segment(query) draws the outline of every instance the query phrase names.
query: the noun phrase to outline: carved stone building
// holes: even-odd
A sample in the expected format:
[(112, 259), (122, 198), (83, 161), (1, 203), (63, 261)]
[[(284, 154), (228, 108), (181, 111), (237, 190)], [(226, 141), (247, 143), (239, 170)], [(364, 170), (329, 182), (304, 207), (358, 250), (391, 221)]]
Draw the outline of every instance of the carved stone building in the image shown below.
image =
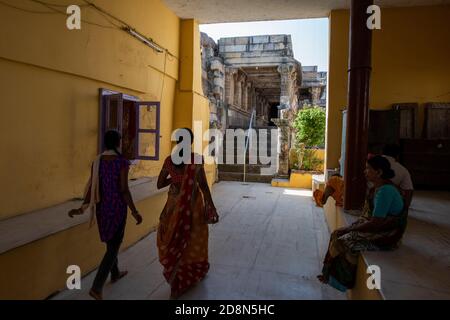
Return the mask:
[(302, 68), (300, 62), (295, 59), (293, 55), (291, 35), (273, 35), (221, 38), (217, 43), (203, 32), (201, 36), (203, 92), (210, 100), (210, 127), (219, 128), (223, 130), (229, 128), (248, 129), (252, 118), (251, 128), (278, 128), (277, 139), (277, 145), (271, 145), (271, 154), (276, 153), (277, 163), (277, 176), (287, 176), (289, 169), (289, 151), (291, 147), (293, 134), (292, 125), (293, 116), (299, 105), (299, 98), (302, 81)]
[(302, 81), (302, 71), (301, 64), (293, 56), (291, 35), (272, 35), (225, 38), (220, 38), (217, 44), (203, 32), (201, 37), (204, 93), (210, 100), (210, 118), (211, 126), (224, 129), (230, 127), (248, 127), (252, 112), (255, 111), (254, 127), (269, 126), (275, 125), (272, 119), (288, 119), (298, 107), (299, 91)]
[(327, 72), (319, 72), (317, 66), (302, 66), (302, 83), (300, 91), (299, 104), (301, 108), (304, 105), (312, 105), (317, 106), (326, 107), (326, 94)]

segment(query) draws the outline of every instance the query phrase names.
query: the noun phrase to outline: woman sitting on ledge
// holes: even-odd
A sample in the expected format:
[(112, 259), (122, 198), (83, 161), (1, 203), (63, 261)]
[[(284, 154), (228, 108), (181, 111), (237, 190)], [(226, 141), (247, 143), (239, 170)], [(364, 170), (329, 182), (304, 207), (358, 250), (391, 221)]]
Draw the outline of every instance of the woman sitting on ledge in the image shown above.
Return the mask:
[(317, 206), (322, 207), (324, 206), (330, 196), (334, 198), (336, 202), (336, 206), (343, 207), (343, 202), (344, 182), (342, 177), (338, 174), (333, 174), (330, 178), (326, 185), (324, 192), (318, 189), (314, 191), (313, 196)]
[(324, 260), (322, 274), (318, 276), (319, 280), (341, 291), (346, 291), (354, 286), (355, 281), (358, 253), (362, 251), (390, 250), (395, 248), (399, 242), (406, 227), (406, 215), (403, 210), (404, 204), (402, 197), (398, 190), (389, 180), (393, 177), (394, 173), (391, 169), (388, 160), (381, 156), (374, 156), (367, 161), (365, 174), (368, 181), (372, 183), (373, 187), (367, 199), (365, 213), (363, 217), (348, 227), (337, 229), (331, 235), (328, 251)]

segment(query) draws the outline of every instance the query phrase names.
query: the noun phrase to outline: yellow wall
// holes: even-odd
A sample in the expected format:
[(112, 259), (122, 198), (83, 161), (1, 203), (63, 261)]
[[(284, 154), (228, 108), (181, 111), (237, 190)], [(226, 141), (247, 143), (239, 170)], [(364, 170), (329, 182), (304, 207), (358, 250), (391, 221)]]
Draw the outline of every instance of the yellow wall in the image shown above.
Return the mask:
[(276, 187), (289, 188), (312, 189), (312, 179), (313, 173), (299, 170), (294, 170), (290, 173), (289, 179), (272, 179), (271, 184), (271, 186)]
[[(202, 73), (200, 44), (200, 35), (198, 22), (189, 18), (188, 20), (181, 20), (180, 49), (180, 80), (176, 92), (175, 104), (173, 118), (173, 128), (180, 128), (185, 127), (193, 129), (195, 139), (202, 140), (203, 133), (209, 128), (209, 119), (210, 115), (209, 108), (209, 99), (203, 95), (201, 72)], [(206, 165), (205, 168), (209, 184), (212, 185), (216, 178), (216, 165)], [(195, 130), (195, 121), (201, 121), (201, 134)], [(200, 154), (208, 143), (207, 141), (202, 141), (202, 150), (197, 150)]]
[[(382, 30), (373, 30), (372, 68), (370, 102), (370, 109), (389, 109), (393, 103), (416, 102), (420, 104), (417, 130), (421, 133), (423, 120), (423, 102), (450, 102), (450, 62), (449, 58), (450, 48), (450, 25), (447, 20), (450, 15), (450, 6), (431, 6), (427, 7), (393, 8), (381, 9), (381, 24)], [(331, 11), (330, 18), (330, 50), (328, 84), (327, 147), (326, 168), (332, 168), (337, 167), (340, 154), (342, 119), (341, 109), (347, 105), (347, 85), (349, 12), (345, 10)]]
[[(102, 87), (137, 96), (143, 100), (161, 100), (161, 137), (160, 161), (146, 161), (132, 170), (133, 177), (157, 175), (165, 156), (170, 154), (170, 138), (176, 81), (178, 77), (178, 59), (157, 53), (121, 30), (102, 28), (83, 23), (80, 31), (69, 31), (65, 26), (65, 15), (35, 15), (3, 7), (0, 11), (0, 84), (3, 99), (0, 120), (2, 131), (0, 141), (5, 155), (0, 161), (3, 182), (0, 189), (3, 196), (0, 205), (0, 219), (53, 205), (81, 195), (81, 191), (89, 172), (90, 163), (97, 153), (98, 129), (98, 89)], [(146, 1), (138, 0), (116, 1), (95, 1), (98, 5), (133, 25), (139, 31), (158, 42), (175, 56), (179, 55), (179, 18), (158, 1)], [(82, 18), (106, 25), (106, 21), (92, 9), (82, 9)], [(166, 73), (162, 92), (164, 64), (166, 58)], [(30, 9), (36, 9), (31, 3)]]
[[(105, 245), (100, 241), (96, 224), (91, 228), (85, 223), (9, 251), (0, 255), (0, 299), (44, 299), (57, 292), (65, 289), (68, 276), (66, 270), (69, 265), (77, 265), (81, 268), (82, 276), (87, 274), (98, 267), (105, 251)], [(124, 239), (122, 246), (122, 250), (138, 241), (157, 225), (159, 218), (159, 214), (163, 209), (167, 196), (163, 193), (138, 203), (137, 208), (143, 216), (143, 224), (136, 226), (134, 218), (129, 214)], [(148, 247), (149, 252), (157, 247)]]

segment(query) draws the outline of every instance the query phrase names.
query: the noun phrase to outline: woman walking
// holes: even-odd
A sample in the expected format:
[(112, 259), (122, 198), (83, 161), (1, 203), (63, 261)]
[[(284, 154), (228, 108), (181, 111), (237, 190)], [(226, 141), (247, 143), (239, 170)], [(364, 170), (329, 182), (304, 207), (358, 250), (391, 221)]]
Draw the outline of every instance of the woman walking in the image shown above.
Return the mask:
[[(208, 223), (215, 223), (219, 220), (207, 182), (202, 159), (202, 164), (194, 164), (194, 154), (191, 152), (191, 163), (174, 164), (171, 156), (166, 158), (158, 179), (157, 187), (160, 189), (170, 185), (167, 202), (161, 214), (157, 237), (157, 244), (159, 252), (159, 259), (164, 268), (163, 275), (171, 287), (171, 298), (177, 298), (204, 278), (209, 270), (208, 253)], [(193, 135), (191, 130), (184, 128), (189, 133), (192, 143)], [(180, 138), (177, 143), (181, 143), (183, 138)]]
[(128, 185), (128, 178), (129, 164), (128, 160), (123, 157), (118, 150), (120, 143), (121, 136), (118, 132), (113, 130), (105, 133), (104, 140), (106, 151), (99, 155), (92, 165), (91, 176), (87, 185), (83, 204), (81, 208), (69, 211), (69, 216), (83, 214), (87, 208), (91, 208), (91, 214), (90, 225), (92, 226), (94, 216), (96, 216), (101, 241), (106, 243), (107, 249), (99, 267), (91, 289), (89, 293), (94, 299), (101, 300), (103, 287), (109, 274), (111, 274), (111, 282), (114, 283), (127, 274), (127, 271), (119, 271), (117, 256), (123, 239), (127, 215), (127, 207), (129, 207), (138, 225), (143, 221), (135, 206)]

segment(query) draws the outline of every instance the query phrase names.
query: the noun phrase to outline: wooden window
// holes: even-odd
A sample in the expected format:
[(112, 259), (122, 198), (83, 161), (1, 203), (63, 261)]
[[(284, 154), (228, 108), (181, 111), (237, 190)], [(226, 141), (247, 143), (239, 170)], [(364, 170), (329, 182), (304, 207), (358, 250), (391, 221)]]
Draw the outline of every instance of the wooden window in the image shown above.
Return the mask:
[(121, 133), (122, 138), (120, 147), (123, 155), (128, 159), (159, 160), (160, 117), (160, 102), (141, 101), (136, 97), (104, 89), (100, 89), (100, 127), (99, 146), (100, 152), (104, 152), (104, 143), (103, 138), (106, 131), (114, 129)]
[(159, 102), (135, 102), (137, 137), (135, 147), (137, 159), (159, 160), (159, 145), (160, 123), (160, 106)]

